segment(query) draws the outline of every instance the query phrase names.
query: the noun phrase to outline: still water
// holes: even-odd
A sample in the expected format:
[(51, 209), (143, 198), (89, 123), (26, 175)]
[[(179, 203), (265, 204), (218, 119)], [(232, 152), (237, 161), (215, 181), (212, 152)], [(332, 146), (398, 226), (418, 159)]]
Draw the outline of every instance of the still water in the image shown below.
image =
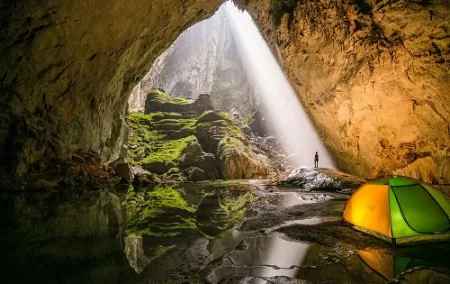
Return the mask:
[[(430, 245), (393, 250), (382, 243), (350, 240), (339, 237), (354, 233), (350, 228), (342, 227), (336, 222), (347, 196), (328, 192), (303, 192), (250, 185), (202, 185), (189, 184), (145, 189), (126, 187), (97, 191), (82, 190), (62, 192), (0, 193), (0, 211), (1, 271), (2, 283), (301, 283), (331, 281), (335, 283), (385, 283), (392, 280), (408, 283), (450, 283), (450, 248), (448, 244)], [(339, 231), (330, 242), (328, 235), (313, 234), (315, 226), (326, 229), (329, 224)], [(300, 226), (293, 232), (304, 230), (296, 239), (282, 233), (278, 230), (287, 226)]]

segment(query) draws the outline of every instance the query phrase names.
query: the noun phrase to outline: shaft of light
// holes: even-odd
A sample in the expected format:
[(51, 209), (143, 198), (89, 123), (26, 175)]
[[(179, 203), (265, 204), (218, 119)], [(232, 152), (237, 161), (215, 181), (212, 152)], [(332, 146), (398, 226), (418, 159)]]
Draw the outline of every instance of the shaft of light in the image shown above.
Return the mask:
[(261, 97), (265, 113), (268, 117), (270, 122), (286, 153), (292, 155), (290, 161), (294, 167), (309, 166), (313, 165), (316, 150), (320, 155), (319, 167), (335, 168), (333, 162), (325, 147), (323, 145), (290, 84), (261, 34), (248, 13), (239, 11), (230, 0), (225, 5), (226, 14), (230, 24), (232, 33), (248, 75), (253, 81)]

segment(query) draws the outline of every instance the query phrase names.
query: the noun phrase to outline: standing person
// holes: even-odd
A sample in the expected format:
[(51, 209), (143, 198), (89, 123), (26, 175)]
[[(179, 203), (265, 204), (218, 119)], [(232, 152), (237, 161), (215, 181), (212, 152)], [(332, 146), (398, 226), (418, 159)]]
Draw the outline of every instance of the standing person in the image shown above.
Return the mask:
[(315, 168), (318, 168), (319, 156), (317, 151), (316, 151), (314, 159), (314, 162)]

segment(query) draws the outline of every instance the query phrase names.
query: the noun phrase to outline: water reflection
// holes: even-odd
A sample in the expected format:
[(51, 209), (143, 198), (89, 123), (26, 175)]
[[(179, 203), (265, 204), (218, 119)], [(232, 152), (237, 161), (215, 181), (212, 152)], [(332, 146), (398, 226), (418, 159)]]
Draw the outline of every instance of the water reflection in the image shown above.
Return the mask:
[[(328, 281), (336, 281), (340, 283), (384, 283), (403, 276), (406, 271), (409, 282), (414, 283), (450, 283), (450, 266), (448, 258), (448, 244), (434, 248), (426, 247), (416, 247), (398, 250), (388, 249), (367, 249), (354, 251), (349, 247), (327, 247), (319, 245), (285, 240), (279, 235), (273, 235), (266, 237), (256, 237), (245, 240), (245, 250), (235, 250), (226, 255), (223, 265), (210, 273), (208, 280), (214, 283), (232, 283), (225, 280), (232, 275), (240, 274), (253, 277), (252, 283), (266, 283), (267, 278), (280, 276), (317, 282)], [(422, 270), (412, 270), (418, 268)]]
[(236, 250), (228, 254), (222, 266), (214, 271), (210, 275), (210, 281), (216, 283), (228, 275), (233, 274), (241, 274), (255, 277), (254, 283), (265, 283), (261, 278), (280, 276), (295, 278), (303, 267), (307, 267), (311, 269), (317, 266), (330, 264), (332, 260), (343, 255), (345, 253), (319, 245), (285, 240), (279, 235), (275, 234), (267, 237), (259, 237), (247, 239), (245, 242), (247, 248), (241, 251)]
[(365, 265), (387, 281), (389, 281), (397, 277), (406, 271), (419, 267), (424, 268), (439, 268), (450, 269), (450, 266), (448, 266), (441, 260), (439, 260), (439, 256), (435, 255), (432, 260), (427, 260), (419, 258), (415, 258), (407, 255), (397, 255), (391, 251), (379, 249), (367, 249), (357, 251), (357, 254)]
[(200, 185), (180, 187), (159, 187), (137, 192), (132, 188), (128, 191), (126, 200), (127, 210), (127, 220), (125, 242), (125, 254), (130, 264), (137, 273), (141, 273), (151, 262), (175, 247), (182, 241), (204, 236), (210, 238), (226, 234), (237, 223), (243, 220), (245, 213), (255, 197), (249, 186), (234, 185), (225, 187), (215, 186), (203, 187)]
[[(450, 244), (430, 245), (392, 250), (363, 249), (355, 251), (353, 246), (342, 241), (342, 247), (327, 247), (302, 241), (287, 240), (284, 235), (272, 233), (268, 235), (259, 231), (245, 232), (234, 226), (249, 217), (249, 206), (253, 211), (272, 210), (287, 210), (301, 200), (310, 200), (310, 194), (302, 199), (290, 193), (280, 192), (272, 195), (261, 193), (256, 196), (251, 186), (218, 186), (184, 185), (179, 187), (163, 187), (141, 190), (88, 192), (45, 192), (21, 194), (0, 194), (0, 230), (1, 254), (0, 267), (3, 277), (14, 283), (204, 283), (205, 277), (213, 283), (220, 282), (233, 273), (254, 276), (253, 283), (264, 283), (266, 277), (283, 276), (316, 282), (335, 281), (346, 283), (384, 283), (418, 265), (447, 271), (450, 266)], [(442, 277), (436, 283), (450, 283), (450, 277), (428, 270), (428, 275), (421, 272), (407, 273), (411, 283), (425, 283), (423, 279)], [(291, 222), (313, 225), (328, 217), (315, 217)], [(198, 277), (192, 282), (186, 275)]]

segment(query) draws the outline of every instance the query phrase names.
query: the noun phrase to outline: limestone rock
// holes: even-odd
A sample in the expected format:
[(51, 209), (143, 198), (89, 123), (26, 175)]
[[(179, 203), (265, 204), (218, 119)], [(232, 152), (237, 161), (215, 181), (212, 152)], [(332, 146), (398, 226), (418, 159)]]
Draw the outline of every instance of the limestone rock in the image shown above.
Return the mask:
[(138, 186), (142, 186), (159, 184), (161, 183), (161, 179), (155, 174), (145, 170), (142, 167), (138, 166), (136, 167), (132, 167), (133, 172), (134, 176), (133, 185)]
[(218, 111), (208, 111), (204, 113), (203, 114), (203, 115), (198, 118), (197, 123), (197, 124), (205, 122), (219, 121), (222, 120), (228, 120), (225, 116)]
[(220, 168), (222, 176), (226, 179), (257, 178), (262, 178), (267, 177), (270, 173), (270, 163), (266, 156), (256, 154), (248, 147), (243, 144), (244, 143), (237, 138), (227, 138), (222, 139), (218, 147), (218, 154), (220, 161)]
[(246, 73), (238, 51), (238, 47), (232, 34), (230, 24), (222, 7), (217, 12), (210, 18), (193, 26), (187, 30), (175, 41), (173, 45), (157, 58), (149, 71), (133, 90), (129, 100), (129, 111), (136, 111), (143, 110), (146, 96), (152, 88), (163, 87), (170, 96), (195, 99), (202, 93), (210, 94), (215, 107), (223, 111), (228, 111), (234, 107), (244, 114), (250, 113), (251, 109), (260, 103), (256, 89), (250, 81)]
[[(341, 170), (360, 176), (369, 177), (400, 172), (418, 177), (423, 176), (423, 165), (426, 169), (425, 179), (432, 178), (437, 182), (446, 183), (450, 181), (449, 169), (450, 151), (450, 98), (447, 93), (450, 88), (450, 25), (448, 19), (450, 9), (449, 0), (421, 1), (278, 1), (253, 0), (249, 1), (236, 1), (251, 14), (281, 65), (323, 141)], [(425, 157), (423, 163), (414, 161)], [(430, 158), (436, 166), (428, 163)]]
[(192, 181), (201, 181), (208, 180), (208, 177), (205, 172), (201, 169), (197, 167), (190, 167), (185, 170), (187, 178), (187, 180)]
[(128, 136), (125, 124), (125, 114), (128, 97), (132, 88), (151, 66), (152, 62), (173, 43), (180, 33), (195, 23), (211, 16), (222, 2), (218, 0), (134, 1), (96, 1), (88, 2), (72, 0), (64, 1), (42, 1), (31, 4), (23, 0), (2, 2), (0, 12), (2, 27), (0, 31), (0, 76), (1, 86), (0, 99), (2, 107), (0, 118), (0, 167), (22, 176), (26, 173), (29, 164), (36, 163), (47, 157), (69, 158), (71, 153), (91, 151), (102, 162), (113, 161), (119, 157), (121, 148)]
[(115, 166), (115, 172), (117, 176), (129, 183), (130, 183), (134, 180), (134, 176), (133, 171), (131, 167), (128, 163), (120, 163)]
[(311, 190), (314, 189), (327, 189), (338, 190), (351, 191), (359, 187), (366, 182), (364, 179), (334, 170), (319, 168), (298, 168), (291, 172), (291, 174), (284, 180), (279, 183), (285, 185), (289, 185), (301, 187), (303, 189)]
[(145, 112), (146, 114), (154, 112), (181, 113), (185, 117), (194, 117), (198, 116), (204, 112), (210, 110), (215, 110), (213, 105), (210, 97), (208, 94), (204, 94), (200, 95), (197, 99), (193, 100), (189, 100), (180, 98), (173, 98), (164, 93), (156, 89), (152, 89), (149, 93), (146, 99), (145, 104)]
[[(191, 141), (185, 149), (183, 153), (178, 160), (180, 167), (193, 167), (201, 169), (204, 178), (200, 180), (213, 180), (217, 177), (216, 170), (217, 167), (215, 155), (210, 153), (205, 153), (202, 148), (200, 144), (196, 141)], [(189, 177), (192, 173), (188, 170), (188, 180), (194, 181)]]
[(175, 165), (172, 163), (170, 164), (163, 161), (151, 161), (153, 162), (145, 163), (144, 163), (141, 165), (143, 169), (144, 169), (147, 171), (158, 174), (163, 174), (165, 173), (173, 167)]

